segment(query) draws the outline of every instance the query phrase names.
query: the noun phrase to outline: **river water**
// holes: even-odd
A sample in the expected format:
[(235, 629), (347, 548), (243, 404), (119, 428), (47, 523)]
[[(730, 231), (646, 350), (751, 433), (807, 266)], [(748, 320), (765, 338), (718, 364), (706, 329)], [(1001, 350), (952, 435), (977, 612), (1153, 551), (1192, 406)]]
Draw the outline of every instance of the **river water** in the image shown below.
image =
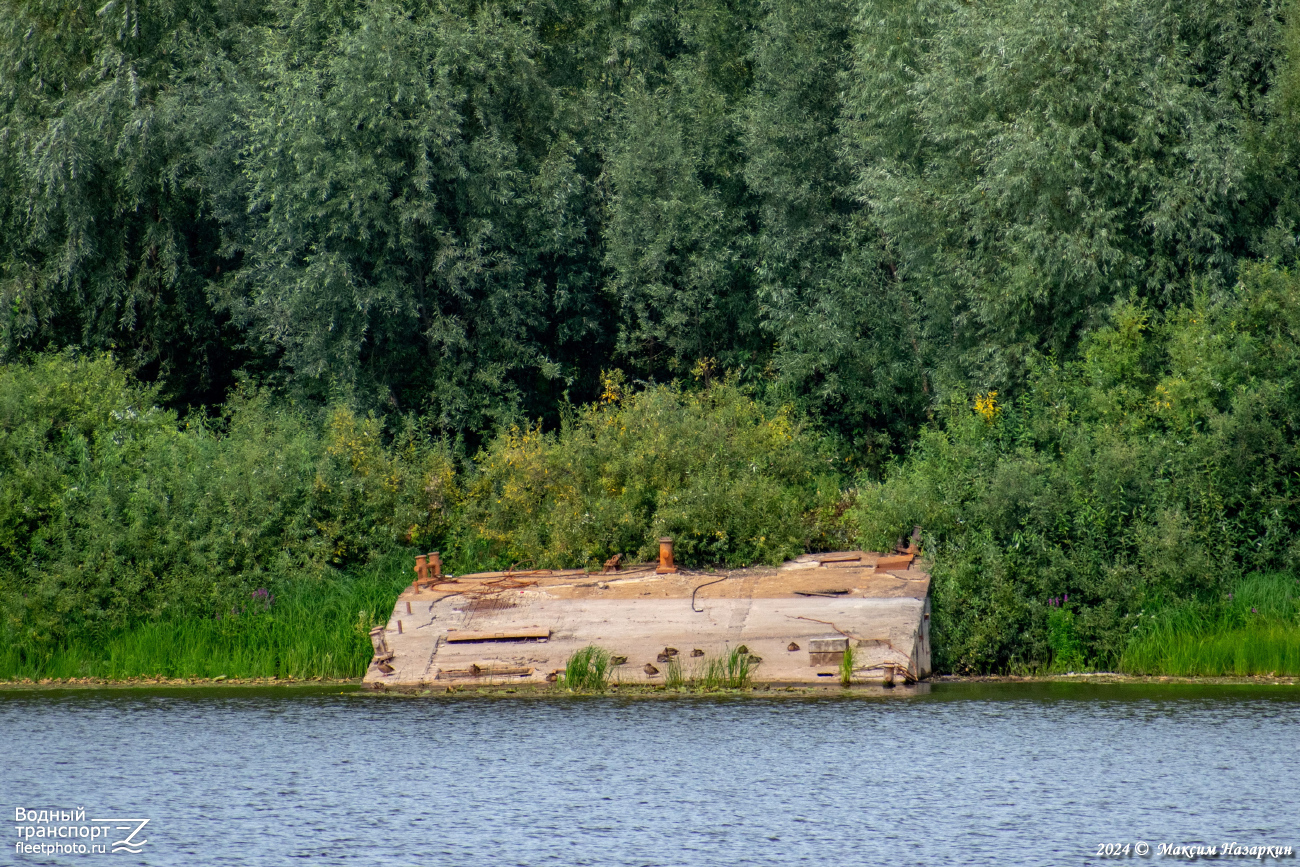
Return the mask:
[(87, 818), (148, 818), (137, 854), (42, 854), (15, 850), (18, 822), (11, 822), (0, 864), (284, 865), (301, 858), (320, 864), (451, 865), (822, 865), (887, 864), (1051, 865), (1114, 862), (1097, 856), (1099, 845), (1144, 842), (1152, 851), (1142, 862), (1174, 860), (1158, 855), (1160, 844), (1300, 845), (1300, 687), (1051, 684), (937, 684), (927, 692), (901, 689), (880, 697), (413, 697), (311, 688), (0, 691), (0, 805), (11, 820), (17, 809), (86, 809)]

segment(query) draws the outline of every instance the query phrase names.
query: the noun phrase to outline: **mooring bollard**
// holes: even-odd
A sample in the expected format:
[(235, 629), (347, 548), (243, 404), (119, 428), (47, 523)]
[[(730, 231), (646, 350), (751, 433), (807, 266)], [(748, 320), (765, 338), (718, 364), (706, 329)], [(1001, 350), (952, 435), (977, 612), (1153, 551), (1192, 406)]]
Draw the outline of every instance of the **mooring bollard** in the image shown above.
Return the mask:
[(659, 557), (659, 564), (656, 570), (656, 574), (670, 574), (678, 571), (674, 564), (673, 553), (673, 540), (669, 537), (664, 537), (659, 539), (660, 550)]
[(427, 556), (428, 571), (432, 579), (436, 581), (442, 578), (442, 563), (439, 552), (430, 552)]

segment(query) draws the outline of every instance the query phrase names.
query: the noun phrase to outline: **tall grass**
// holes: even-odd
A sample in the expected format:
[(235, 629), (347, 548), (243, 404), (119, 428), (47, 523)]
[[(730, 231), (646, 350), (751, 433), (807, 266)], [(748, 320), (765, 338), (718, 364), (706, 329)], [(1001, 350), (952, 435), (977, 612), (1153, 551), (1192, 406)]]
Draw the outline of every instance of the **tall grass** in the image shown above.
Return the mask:
[(1214, 608), (1189, 604), (1172, 608), (1154, 619), (1125, 650), (1120, 663), (1121, 670), (1129, 673), (1186, 676), (1256, 675), (1261, 674), (1300, 675), (1300, 579), (1288, 574), (1251, 575), (1238, 584), (1223, 605)]
[(847, 687), (851, 685), (852, 681), (855, 662), (853, 645), (848, 642), (841, 662), (840, 673), (840, 678), (842, 686)]
[(593, 644), (577, 651), (568, 659), (561, 684), (565, 688), (571, 691), (586, 692), (599, 692), (606, 689), (612, 672), (611, 653)]
[(673, 655), (665, 665), (664, 676), (664, 684), (669, 689), (679, 689), (688, 685), (688, 678), (678, 658)]
[(210, 678), (224, 675), (230, 678), (353, 678), (363, 676), (372, 654), (367, 632), (371, 626), (387, 621), (397, 594), (405, 583), (404, 558), (388, 560), (376, 567), (323, 579), (305, 578), (294, 581), (268, 597), (251, 598), (241, 610), (220, 617), (159, 620), (105, 636), (101, 641), (80, 640), (58, 646), (42, 657), (21, 653), (12, 646), (0, 648), (0, 678), (101, 678), (115, 680), (134, 678)]
[(756, 664), (752, 660), (747, 650), (735, 649), (722, 656), (705, 658), (697, 677), (693, 678), (693, 683), (702, 689), (744, 689), (752, 684), (752, 672)]

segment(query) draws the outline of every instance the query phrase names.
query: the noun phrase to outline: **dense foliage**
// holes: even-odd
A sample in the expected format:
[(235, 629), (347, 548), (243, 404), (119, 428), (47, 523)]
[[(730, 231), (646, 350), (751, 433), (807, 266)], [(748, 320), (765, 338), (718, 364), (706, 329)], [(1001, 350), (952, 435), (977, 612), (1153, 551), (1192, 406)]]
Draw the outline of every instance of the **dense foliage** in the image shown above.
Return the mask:
[(661, 381), (684, 375), (704, 357), (809, 409), (867, 453), (908, 441), (938, 395), (1017, 387), (1029, 352), (1068, 353), (1117, 298), (1136, 292), (1156, 310), (1190, 302), (1193, 284), (1232, 286), (1241, 260), (1296, 255), (1297, 37), (1285, 6), (1253, 0), (1208, 4), (1183, 0), (1001, 0), (997, 3), (771, 0), (591, 2), (343, 0), (325, 5), (235, 0), (119, 0), (91, 9), (74, 0), (5, 0), (0, 17), (0, 357), (61, 346), (114, 351), (179, 405), (221, 402), (242, 371), (304, 399), (425, 414), (440, 431), (477, 440), (503, 423), (557, 422), (563, 405), (597, 398), (600, 371), (616, 367)]
[(653, 561), (662, 535), (675, 539), (675, 558), (688, 565), (778, 563), (811, 547), (824, 549), (838, 543), (839, 478), (833, 458), (787, 408), (770, 413), (731, 383), (717, 383), (695, 394), (664, 386), (634, 393), (609, 377), (603, 399), (568, 416), (558, 432), (514, 428), (493, 441), (478, 461), (479, 474), (469, 489), (467, 521), (481, 538), (498, 543), (510, 560), (537, 566), (595, 565), (618, 552)]
[[(1300, 15), (1293, 0), (683, 0), (268, 0), (0, 0), (0, 470), (0, 592), (7, 624), (32, 649), (125, 627), (135, 617), (244, 597), (270, 579), (368, 563), (399, 545), (437, 544), (472, 564), (588, 562), (671, 531), (689, 561), (753, 562), (837, 540), (847, 488), (835, 468), (862, 471), (861, 534), (878, 545), (915, 520), (930, 533), (946, 665), (970, 669), (1119, 659), (1135, 618), (1176, 599), (1211, 597), (1244, 569), (1291, 569), (1289, 320), (1300, 229)], [(618, 369), (636, 385), (607, 400), (604, 375)]]
[[(249, 641), (274, 631), (271, 600), (297, 601), (297, 619), (279, 626), (287, 634), (309, 622), (306, 601), (316, 596), (325, 607), (350, 593), (337, 587), (339, 573), (389, 562), (398, 552), (442, 546), (450, 570), (525, 562), (540, 565), (586, 565), (617, 553), (650, 558), (658, 534), (674, 534), (682, 563), (778, 562), (811, 546), (825, 546), (841, 512), (839, 478), (825, 445), (786, 410), (769, 411), (732, 383), (714, 383), (692, 394), (665, 386), (636, 392), (611, 375), (603, 402), (571, 411), (558, 434), (512, 428), (492, 439), (475, 461), (456, 461), (450, 447), (425, 435), (412, 420), (390, 424), (339, 405), (305, 412), (250, 389), (233, 394), (222, 418), (180, 417), (156, 405), (158, 389), (134, 381), (109, 359), (46, 354), (31, 364), (0, 368), (0, 634), (5, 648), (0, 671), (34, 671), (56, 662), (68, 644), (95, 648), (152, 623), (174, 642), (168, 622), (192, 622), (193, 642), (219, 645), (225, 633), (245, 634), (243, 622), (260, 613)], [(369, 602), (322, 628), (362, 641), (376, 614)], [(356, 652), (339, 647), (329, 672), (351, 671)], [(265, 673), (268, 663), (245, 662), (234, 669)]]
[(366, 562), (390, 550), (398, 539), (421, 543), (446, 531), (454, 476), (447, 453), (405, 428), (392, 443), (379, 443), (379, 423), (337, 407), (321, 418), (270, 403), (262, 393), (239, 393), (232, 398), (222, 419), (179, 421), (174, 412), (156, 407), (157, 389), (136, 384), (107, 358), (84, 359), (48, 355), (32, 365), (10, 365), (0, 372), (0, 607), (5, 645), (25, 656), (48, 654), (66, 640), (102, 638), (151, 618), (210, 618), (242, 607), (257, 588), (280, 589), (289, 578), (323, 576), (334, 567)]
[(1050, 661), (1117, 663), (1130, 640), (1155, 624), (1164, 608), (1225, 602), (1245, 572), (1300, 568), (1300, 505), (1293, 485), (1300, 468), (1300, 278), (1269, 267), (1250, 267), (1234, 291), (1197, 294), (1189, 305), (1157, 315), (1139, 301), (1119, 302), (1108, 325), (1087, 336), (1078, 360), (1036, 359), (1024, 393), (1003, 403), (997, 395), (945, 405), (942, 426), (924, 430), (913, 459), (897, 466), (884, 482), (864, 487), (857, 509), (866, 544), (883, 544), (914, 523), (926, 527), (928, 552), (936, 559), (936, 642), (945, 666), (966, 671)]

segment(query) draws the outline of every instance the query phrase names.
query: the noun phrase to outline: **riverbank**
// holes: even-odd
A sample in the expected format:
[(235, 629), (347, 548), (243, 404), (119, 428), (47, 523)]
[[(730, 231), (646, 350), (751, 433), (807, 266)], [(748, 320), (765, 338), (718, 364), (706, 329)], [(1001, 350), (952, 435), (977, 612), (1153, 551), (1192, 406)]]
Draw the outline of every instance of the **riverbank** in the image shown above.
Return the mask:
[(0, 680), (0, 690), (89, 689), (172, 688), (205, 688), (282, 687), (286, 688), (307, 687), (361, 687), (361, 678), (332, 678), (320, 677), (298, 678), (232, 678), (224, 677), (202, 678), (150, 678), (144, 677), (120, 679), (88, 678), (45, 678), (39, 679), (23, 678)]
[[(365, 686), (360, 678), (130, 678), (118, 680), (96, 678), (0, 679), (0, 690), (171, 688), (196, 688), (211, 689), (253, 687), (348, 687), (360, 690)], [(1036, 675), (939, 675), (922, 681), (920, 685), (977, 684), (1053, 684), (1212, 685), (1300, 686), (1300, 677), (1266, 675), (1244, 676), (1200, 677), (1131, 675), (1112, 672)], [(771, 684), (757, 685), (738, 690), (704, 690), (635, 684), (612, 684), (604, 693), (622, 695), (721, 692), (732, 694), (780, 691), (805, 691), (819, 694), (857, 691), (867, 687), (878, 690), (880, 686), (859, 684), (846, 688), (837, 684), (817, 687)], [(416, 692), (427, 694), (471, 692), (577, 694), (553, 685), (494, 684), (470, 687), (389, 689), (384, 692)]]
[(0, 648), (0, 680), (33, 683), (107, 683), (214, 682), (221, 677), (235, 683), (354, 679), (363, 675), (373, 654), (366, 634), (373, 625), (386, 619), (396, 596), (408, 578), (408, 558), (400, 551), (369, 566), (323, 577), (302, 576), (256, 591), (221, 616), (160, 618), (95, 639), (86, 636), (38, 653), (13, 646)]
[(1270, 685), (1300, 685), (1300, 677), (1287, 675), (1209, 676), (1140, 675), (1111, 672), (1091, 672), (1039, 675), (938, 675), (929, 681), (934, 684), (973, 683), (977, 684), (1026, 683), (1036, 684), (1049, 683), (1127, 684), (1200, 684), (1245, 685), (1249, 684)]

